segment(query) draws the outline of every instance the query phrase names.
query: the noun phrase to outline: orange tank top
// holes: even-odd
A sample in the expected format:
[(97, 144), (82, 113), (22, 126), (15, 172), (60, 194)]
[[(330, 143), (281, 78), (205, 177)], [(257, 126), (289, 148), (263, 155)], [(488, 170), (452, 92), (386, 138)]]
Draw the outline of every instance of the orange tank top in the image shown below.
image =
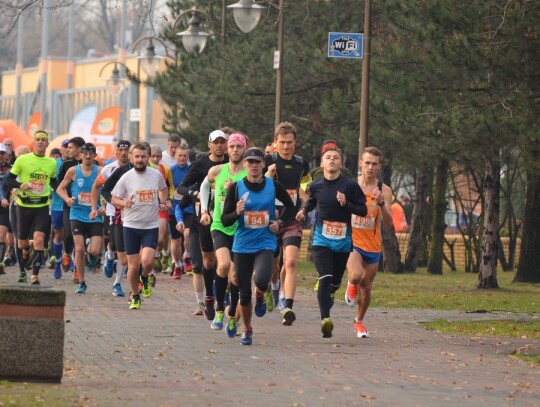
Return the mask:
[(366, 197), (367, 215), (364, 217), (358, 216), (353, 214), (351, 219), (352, 231), (352, 236), (353, 246), (368, 252), (378, 253), (382, 251), (381, 224), (380, 208), (373, 196), (373, 191), (371, 192), (364, 192)]

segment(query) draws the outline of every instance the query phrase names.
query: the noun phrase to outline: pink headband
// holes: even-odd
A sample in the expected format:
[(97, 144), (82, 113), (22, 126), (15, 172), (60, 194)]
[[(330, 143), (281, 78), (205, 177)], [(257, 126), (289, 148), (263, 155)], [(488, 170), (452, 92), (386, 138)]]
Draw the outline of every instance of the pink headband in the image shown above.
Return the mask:
[(232, 133), (228, 138), (228, 144), (226, 145), (230, 146), (232, 142), (239, 142), (245, 149), (247, 145), (247, 142), (245, 136), (239, 133)]

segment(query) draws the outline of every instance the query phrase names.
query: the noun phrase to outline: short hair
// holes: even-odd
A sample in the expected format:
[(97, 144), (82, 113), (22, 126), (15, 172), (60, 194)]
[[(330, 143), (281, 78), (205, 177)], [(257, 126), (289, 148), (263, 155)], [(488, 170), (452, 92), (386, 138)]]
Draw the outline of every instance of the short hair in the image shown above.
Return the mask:
[(161, 155), (162, 151), (162, 150), (160, 146), (156, 144), (151, 144), (150, 147), (151, 151), (154, 150), (158, 151)]
[(227, 135), (227, 136), (235, 132), (237, 132), (231, 127), (226, 127), (228, 126), (218, 129), (221, 131)]
[(134, 149), (143, 150), (147, 151), (150, 155), (149, 148), (149, 147), (148, 143), (142, 142), (137, 142), (133, 144), (132, 143), (131, 150), (132, 152)]
[(86, 142), (82, 137), (77, 136), (69, 139), (69, 143), (73, 144), (77, 147), (79, 148), (83, 146)]
[(179, 135), (175, 134), (170, 134), (168, 138), (168, 142), (179, 143), (181, 142), (181, 139)]
[(49, 156), (56, 155), (61, 155), (61, 153), (59, 149), (57, 148), (53, 148), (50, 152)]
[(286, 121), (279, 123), (274, 132), (274, 140), (276, 140), (279, 135), (289, 134), (289, 133), (293, 134), (295, 141), (297, 137), (297, 129), (295, 125), (290, 122)]
[[(188, 151), (189, 154), (189, 147), (185, 145), (181, 145), (177, 147), (176, 151)], [(175, 153), (176, 155), (176, 152)]]
[(382, 165), (383, 159), (382, 151), (376, 147), (371, 146), (369, 147), (365, 147), (362, 153), (362, 158), (365, 153), (366, 153), (379, 157), (380, 160), (379, 160)]

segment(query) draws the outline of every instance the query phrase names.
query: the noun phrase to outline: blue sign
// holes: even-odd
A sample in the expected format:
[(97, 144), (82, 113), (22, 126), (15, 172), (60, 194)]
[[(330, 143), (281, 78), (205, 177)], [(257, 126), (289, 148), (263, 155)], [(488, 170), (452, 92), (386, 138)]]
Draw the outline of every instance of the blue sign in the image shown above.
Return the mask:
[(363, 58), (363, 34), (357, 33), (346, 33), (328, 32), (328, 57), (345, 58)]

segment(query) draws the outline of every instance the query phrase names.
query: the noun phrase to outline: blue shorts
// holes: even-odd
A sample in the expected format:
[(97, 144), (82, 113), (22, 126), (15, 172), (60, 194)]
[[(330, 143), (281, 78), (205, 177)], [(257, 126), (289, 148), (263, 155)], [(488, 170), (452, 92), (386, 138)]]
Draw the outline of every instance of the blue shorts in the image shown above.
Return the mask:
[(376, 253), (372, 252), (368, 252), (361, 249), (359, 247), (353, 246), (353, 249), (361, 255), (365, 263), (370, 264), (378, 263), (380, 261), (382, 254), (382, 252), (378, 252)]
[(64, 226), (63, 221), (63, 210), (59, 211), (51, 211), (51, 216), (52, 220), (53, 230), (59, 230), (63, 229)]
[(129, 255), (138, 254), (142, 248), (148, 247), (156, 249), (158, 240), (159, 228), (147, 229), (139, 229), (131, 228), (124, 226), (123, 230), (125, 250), (126, 254)]

